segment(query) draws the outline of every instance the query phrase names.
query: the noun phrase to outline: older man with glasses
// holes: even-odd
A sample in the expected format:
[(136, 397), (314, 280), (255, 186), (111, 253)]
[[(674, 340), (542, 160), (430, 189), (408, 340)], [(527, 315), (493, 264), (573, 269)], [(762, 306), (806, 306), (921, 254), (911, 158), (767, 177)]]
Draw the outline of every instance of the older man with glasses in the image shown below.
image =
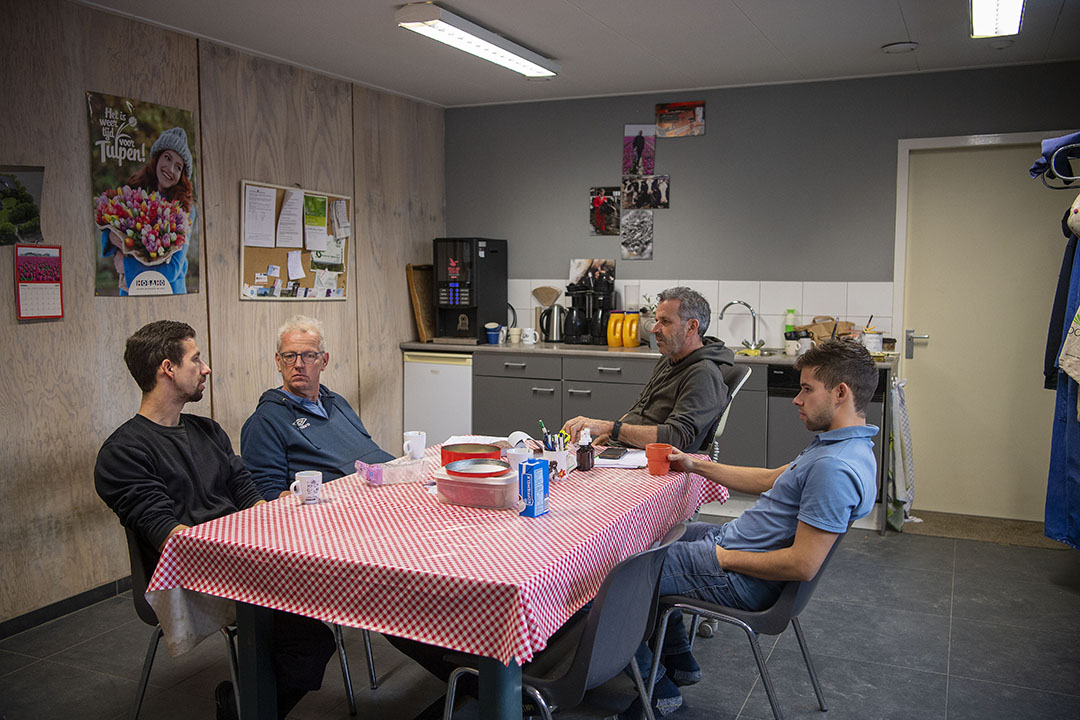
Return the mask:
[(282, 378), (282, 386), (263, 393), (254, 412), (243, 425), (241, 437), (241, 455), (262, 496), (269, 501), (290, 493), (289, 487), (297, 471), (320, 470), (327, 481), (353, 472), (356, 459), (371, 463), (390, 461), (393, 457), (378, 447), (356, 413), (344, 398), (319, 383), (320, 375), (330, 362), (322, 327), (318, 320), (298, 315), (287, 321), (278, 331), (276, 363)]

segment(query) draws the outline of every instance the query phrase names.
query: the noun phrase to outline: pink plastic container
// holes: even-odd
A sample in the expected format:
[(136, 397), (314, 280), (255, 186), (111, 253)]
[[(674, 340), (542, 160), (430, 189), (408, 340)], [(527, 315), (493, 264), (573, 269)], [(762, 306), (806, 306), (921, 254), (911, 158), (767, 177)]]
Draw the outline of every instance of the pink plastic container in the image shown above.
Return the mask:
[(511, 471), (503, 476), (478, 478), (455, 477), (436, 473), (437, 496), (439, 501), (445, 504), (452, 504), (473, 507), (500, 509), (517, 507), (518, 499), (518, 479)]

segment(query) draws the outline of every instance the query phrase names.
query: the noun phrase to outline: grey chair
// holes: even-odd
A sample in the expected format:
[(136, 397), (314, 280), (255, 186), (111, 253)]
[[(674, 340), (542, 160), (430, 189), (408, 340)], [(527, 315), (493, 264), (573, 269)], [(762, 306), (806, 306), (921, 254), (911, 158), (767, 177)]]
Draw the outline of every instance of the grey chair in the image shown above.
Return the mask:
[[(154, 611), (145, 598), (148, 582), (155, 569), (157, 560), (145, 552), (132, 530), (125, 528), (132, 576), (132, 595), (137, 614), (142, 621), (154, 628), (148, 647), (138, 687), (131, 720), (137, 720), (143, 701), (158, 644), (164, 633)], [(348, 701), (350, 715), (356, 715), (356, 708), (346, 652), (344, 647), (341, 626), (332, 625)], [(235, 644), (236, 629), (232, 625), (221, 629), (226, 643), (229, 657), (230, 671), (237, 707), (240, 707), (239, 696), (238, 668)], [(363, 636), (369, 671), (371, 689), (376, 689), (377, 685), (369, 631), (364, 629)]]
[(727, 404), (721, 414), (713, 435), (710, 457), (713, 462), (719, 462), (719, 440), (724, 431), (731, 407), (736, 395), (743, 386), (751, 374), (752, 368), (746, 365), (733, 365), (722, 370), (723, 379), (729, 391), (729, 398)]
[[(668, 549), (685, 532), (685, 524), (678, 524), (656, 546), (625, 559), (609, 571), (585, 617), (572, 619), (531, 662), (522, 667), (522, 689), (536, 702), (545, 720), (551, 720), (552, 708), (564, 709), (581, 706), (607, 717), (624, 711), (635, 696), (613, 691), (608, 682), (624, 680), (623, 671), (631, 667), (636, 693), (646, 707), (649, 720), (653, 719), (644, 682), (634, 658), (637, 648), (653, 634), (658, 606), (659, 575)], [(444, 710), (444, 720), (451, 720), (457, 683), (462, 674), (478, 674), (474, 667), (461, 666), (451, 672)], [(458, 662), (469, 661), (468, 656), (452, 655), (450, 659)]]
[(665, 596), (660, 598), (660, 604), (665, 608), (655, 640), (654, 657), (648, 682), (650, 698), (659, 671), (660, 653), (655, 649), (662, 648), (669, 616), (677, 611), (738, 626), (747, 634), (775, 720), (783, 720), (783, 716), (767, 666), (757, 638), (759, 634), (780, 635), (790, 623), (794, 629), (821, 711), (826, 712), (827, 708), (798, 617), (809, 601), (831, 558), (845, 535), (841, 534), (837, 538), (814, 578), (809, 581), (788, 581), (774, 605), (763, 611), (748, 611), (709, 603), (693, 598), (681, 596)]

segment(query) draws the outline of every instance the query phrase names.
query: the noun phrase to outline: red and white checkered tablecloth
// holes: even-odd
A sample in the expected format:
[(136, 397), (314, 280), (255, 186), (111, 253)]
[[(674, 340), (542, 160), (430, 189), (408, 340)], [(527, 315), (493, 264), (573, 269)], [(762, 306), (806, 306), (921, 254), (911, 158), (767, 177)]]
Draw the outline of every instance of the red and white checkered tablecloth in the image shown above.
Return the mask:
[[(523, 663), (546, 646), (547, 639), (595, 594), (607, 572), (621, 560), (644, 549), (706, 502), (728, 500), (727, 489), (695, 475), (677, 472), (651, 477), (645, 470), (599, 469), (575, 473), (550, 486), (549, 513), (538, 518), (519, 517), (516, 510), (492, 510), (441, 504), (432, 489), (418, 483), (371, 488), (355, 474), (324, 484), (319, 505), (303, 506), (294, 498), (281, 499), (199, 525), (170, 539), (149, 586), (148, 598), (156, 608), (192, 595), (191, 591), (306, 615), (333, 623), (409, 638), (463, 652)], [(167, 637), (184, 635), (185, 608), (159, 613)], [(438, 467), (438, 448), (428, 448), (431, 469)]]

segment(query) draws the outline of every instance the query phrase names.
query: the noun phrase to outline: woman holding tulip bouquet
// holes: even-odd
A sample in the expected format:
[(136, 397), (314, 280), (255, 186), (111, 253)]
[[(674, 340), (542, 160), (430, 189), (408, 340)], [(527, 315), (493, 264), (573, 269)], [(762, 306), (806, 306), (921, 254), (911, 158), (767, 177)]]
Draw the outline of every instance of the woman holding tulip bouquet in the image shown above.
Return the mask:
[[(187, 238), (190, 227), (193, 200), (192, 171), (192, 158), (185, 131), (178, 126), (161, 133), (152, 146), (150, 161), (131, 177), (124, 188), (108, 191), (98, 198), (98, 224), (105, 229), (102, 238), (103, 256), (113, 255), (119, 277), (120, 295), (128, 295), (137, 275), (150, 271), (160, 274), (168, 284), (173, 294), (186, 294), (187, 254)], [(155, 292), (167, 292), (161, 286)]]

